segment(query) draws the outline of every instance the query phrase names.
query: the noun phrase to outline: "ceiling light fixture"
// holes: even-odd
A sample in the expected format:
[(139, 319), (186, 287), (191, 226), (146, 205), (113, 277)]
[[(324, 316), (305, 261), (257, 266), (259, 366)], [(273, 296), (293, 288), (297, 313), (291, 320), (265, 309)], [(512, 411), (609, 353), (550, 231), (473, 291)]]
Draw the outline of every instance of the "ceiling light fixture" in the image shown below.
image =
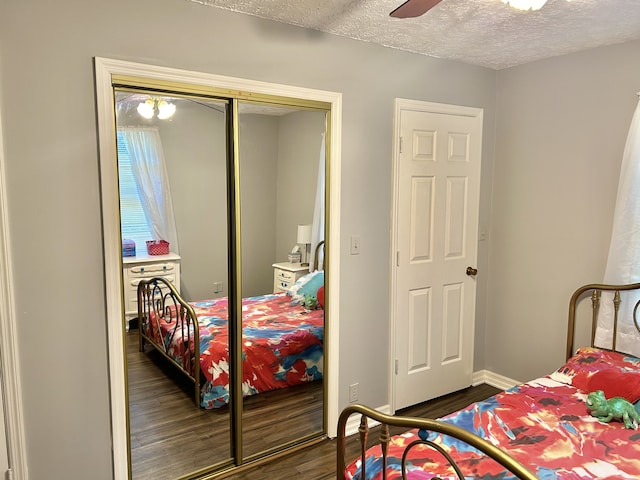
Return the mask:
[(547, 0), (502, 0), (502, 2), (507, 4), (514, 8), (521, 10), (538, 10), (546, 4)]
[(176, 109), (175, 104), (166, 102), (164, 99), (158, 98), (150, 98), (138, 104), (137, 111), (143, 118), (150, 119), (157, 113), (157, 119), (168, 119), (175, 113)]

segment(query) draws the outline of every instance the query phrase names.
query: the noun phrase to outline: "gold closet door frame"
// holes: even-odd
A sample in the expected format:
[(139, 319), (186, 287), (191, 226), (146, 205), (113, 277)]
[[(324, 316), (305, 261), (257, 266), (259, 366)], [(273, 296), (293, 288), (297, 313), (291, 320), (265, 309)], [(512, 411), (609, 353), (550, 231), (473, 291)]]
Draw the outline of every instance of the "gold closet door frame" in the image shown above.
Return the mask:
[[(326, 435), (328, 424), (328, 388), (323, 388), (323, 431), (297, 439), (281, 447), (275, 447), (244, 459), (243, 454), (242, 346), (242, 335), (237, 323), (242, 311), (242, 298), (241, 293), (242, 277), (239, 180), (238, 131), (238, 106), (240, 102), (254, 104), (293, 107), (298, 109), (326, 112), (325, 139), (326, 172), (325, 193), (325, 239), (330, 238), (330, 224), (328, 220), (330, 209), (330, 185), (331, 103), (305, 99), (187, 83), (116, 74), (111, 76), (112, 93), (117, 91), (188, 98), (199, 98), (219, 101), (227, 104), (226, 118), (227, 152), (227, 207), (229, 256), (232, 260), (229, 271), (229, 318), (235, 320), (229, 323), (229, 343), (232, 360), (229, 371), (231, 388), (230, 416), (232, 453), (229, 461), (223, 461), (189, 474), (198, 478), (209, 473), (213, 476), (248, 463), (256, 463), (267, 456), (272, 459), (291, 450), (303, 447), (310, 442), (318, 441)], [(127, 448), (130, 453), (129, 410), (127, 406), (126, 416), (127, 428)], [(325, 269), (329, 271), (329, 249), (324, 252)], [(325, 312), (325, 352), (327, 341), (327, 316)], [(324, 372), (328, 372), (328, 359), (324, 354)], [(330, 289), (328, 272), (325, 276), (326, 289)], [(130, 457), (127, 467), (131, 478)], [(327, 295), (327, 312), (331, 295)], [(125, 381), (125, 395), (128, 399), (127, 385)], [(113, 114), (115, 126), (115, 109)]]
[[(175, 85), (188, 86), (194, 89), (193, 93), (201, 92), (213, 94), (227, 92), (235, 93), (249, 101), (256, 98), (272, 99), (299, 98), (310, 100), (312, 105), (329, 106), (330, 128), (327, 132), (327, 177), (325, 231), (327, 268), (325, 276), (327, 280), (325, 342), (327, 373), (325, 380), (327, 391), (325, 408), (327, 435), (333, 438), (336, 434), (339, 411), (339, 329), (335, 327), (339, 324), (340, 264), (339, 246), (340, 242), (341, 136), (342, 93), (233, 77), (103, 57), (94, 57), (93, 61), (97, 116), (97, 123), (105, 282), (106, 332), (109, 349), (107, 364), (109, 371), (113, 466), (114, 480), (129, 480), (129, 452), (127, 445), (129, 435), (126, 418), (125, 376), (123, 331), (124, 327), (122, 313), (124, 304), (122, 296), (121, 252), (117, 190), (117, 170), (114, 165), (116, 157), (114, 79), (121, 83), (125, 80), (145, 82), (145, 87)], [(143, 87), (142, 83), (133, 86)], [(228, 98), (228, 94), (219, 95)]]

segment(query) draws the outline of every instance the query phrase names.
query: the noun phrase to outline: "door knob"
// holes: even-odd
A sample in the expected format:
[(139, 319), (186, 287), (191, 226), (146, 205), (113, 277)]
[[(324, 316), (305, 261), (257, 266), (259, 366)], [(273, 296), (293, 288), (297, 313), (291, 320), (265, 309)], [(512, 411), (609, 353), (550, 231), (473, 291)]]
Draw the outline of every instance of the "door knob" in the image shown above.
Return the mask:
[(469, 276), (473, 276), (477, 275), (478, 271), (478, 270), (472, 267), (467, 267), (466, 272), (467, 275)]

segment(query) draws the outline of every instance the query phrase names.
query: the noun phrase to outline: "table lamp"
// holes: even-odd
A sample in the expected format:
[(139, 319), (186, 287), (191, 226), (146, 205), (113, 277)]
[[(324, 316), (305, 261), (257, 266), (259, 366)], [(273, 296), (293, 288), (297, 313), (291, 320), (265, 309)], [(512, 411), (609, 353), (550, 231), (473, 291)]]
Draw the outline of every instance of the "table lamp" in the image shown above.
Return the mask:
[(297, 243), (304, 247), (304, 252), (302, 258), (302, 266), (309, 266), (309, 250), (311, 242), (311, 235), (312, 225), (301, 225), (299, 224), (297, 228)]

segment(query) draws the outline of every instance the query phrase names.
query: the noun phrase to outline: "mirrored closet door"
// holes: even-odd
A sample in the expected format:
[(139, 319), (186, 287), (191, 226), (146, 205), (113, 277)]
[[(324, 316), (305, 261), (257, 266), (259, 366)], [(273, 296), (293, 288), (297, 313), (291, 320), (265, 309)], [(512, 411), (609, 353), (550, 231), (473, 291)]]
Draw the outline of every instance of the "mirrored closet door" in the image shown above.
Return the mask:
[[(275, 105), (238, 102), (238, 143), (241, 227), (243, 355), (242, 370), (244, 398), (242, 412), (243, 457), (249, 458), (266, 451), (272, 451), (301, 439), (320, 434), (324, 431), (324, 318), (323, 299), (324, 281), (323, 260), (325, 188), (325, 148), (326, 112), (285, 105)], [(314, 260), (315, 250), (319, 258)]]
[[(131, 465), (131, 476), (135, 480), (180, 478), (185, 475), (231, 459), (231, 430), (229, 400), (228, 283), (228, 166), (227, 125), (228, 102), (215, 99), (127, 89), (115, 89), (121, 231), (123, 242), (123, 284), (126, 326), (128, 407)], [(200, 364), (200, 398), (197, 406), (194, 397), (194, 381), (180, 356), (183, 340), (170, 321), (146, 326), (138, 319), (137, 288), (140, 281), (160, 276), (172, 284), (181, 298), (194, 305), (200, 334), (200, 357), (213, 360)], [(140, 348), (140, 336), (145, 344)]]
[[(119, 229), (115, 259), (113, 232), (105, 227), (105, 255), (108, 297), (116, 282), (120, 298), (124, 385), (111, 385), (115, 392), (124, 387), (128, 478), (133, 480), (197, 478), (281, 452), (326, 434), (326, 364), (324, 293), (327, 159), (330, 103), (213, 88), (178, 82), (117, 75), (111, 78), (112, 123), (102, 119), (101, 139), (114, 139), (101, 146), (102, 165), (103, 189), (109, 186), (117, 192), (103, 192), (103, 201), (117, 203)], [(110, 353), (117, 355), (119, 342), (110, 319)], [(140, 284), (159, 295), (142, 298), (137, 290)], [(191, 321), (178, 327), (177, 318), (184, 313)], [(118, 268), (118, 282), (110, 280), (111, 267)], [(107, 178), (112, 170), (117, 172), (113, 183)]]

